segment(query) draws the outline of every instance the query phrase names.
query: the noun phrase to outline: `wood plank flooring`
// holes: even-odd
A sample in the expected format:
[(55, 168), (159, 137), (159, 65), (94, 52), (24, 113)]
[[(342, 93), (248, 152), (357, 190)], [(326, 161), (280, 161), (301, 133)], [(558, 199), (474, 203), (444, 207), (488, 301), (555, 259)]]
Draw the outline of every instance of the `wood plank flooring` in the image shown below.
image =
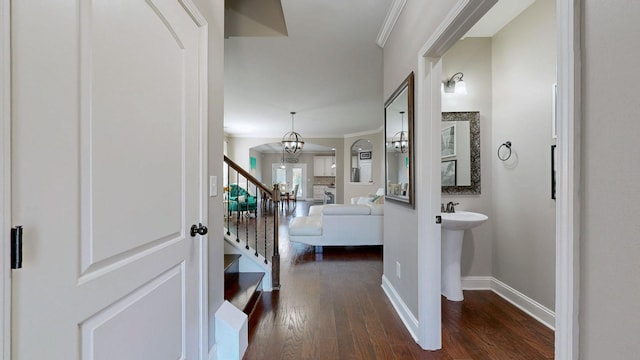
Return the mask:
[[(382, 247), (325, 247), (324, 253), (315, 255), (313, 247), (289, 242), (281, 235), (281, 291), (263, 294), (249, 325), (250, 344), (243, 359), (429, 359), (451, 360), (474, 359), (553, 359), (554, 333), (490, 291), (465, 291), (465, 300), (461, 302), (450, 302), (443, 298), (443, 349), (439, 351), (424, 351), (414, 341), (404, 326), (381, 288), (382, 264)], [(286, 217), (303, 215), (308, 212), (309, 203), (299, 202), (297, 209)], [(280, 233), (286, 236), (286, 226), (281, 226)]]

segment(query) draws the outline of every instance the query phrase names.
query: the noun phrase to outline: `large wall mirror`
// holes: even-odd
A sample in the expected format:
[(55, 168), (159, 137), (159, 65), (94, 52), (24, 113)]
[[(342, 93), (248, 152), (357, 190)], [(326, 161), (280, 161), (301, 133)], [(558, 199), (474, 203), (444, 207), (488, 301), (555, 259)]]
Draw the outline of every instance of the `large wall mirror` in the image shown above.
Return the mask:
[(405, 203), (414, 207), (414, 203), (413, 156), (414, 145), (413, 140), (414, 105), (414, 76), (413, 71), (402, 83), (385, 103), (385, 162), (386, 176), (385, 195), (387, 199)]
[(481, 193), (480, 143), (480, 112), (442, 112), (441, 141), (441, 158), (442, 194), (455, 194), (476, 195)]

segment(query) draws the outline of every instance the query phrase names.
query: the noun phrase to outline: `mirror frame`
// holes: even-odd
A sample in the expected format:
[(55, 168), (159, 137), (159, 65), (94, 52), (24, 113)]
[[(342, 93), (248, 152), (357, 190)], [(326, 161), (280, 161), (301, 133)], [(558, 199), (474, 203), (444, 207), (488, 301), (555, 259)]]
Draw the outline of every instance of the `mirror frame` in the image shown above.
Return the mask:
[(469, 121), (470, 135), (470, 169), (471, 177), (469, 186), (442, 186), (442, 194), (459, 195), (481, 195), (481, 175), (480, 152), (480, 113), (477, 111), (471, 111), (469, 112), (442, 112), (442, 121)]
[[(385, 114), (384, 130), (385, 158), (385, 198), (391, 200), (403, 203), (415, 208), (415, 199), (414, 160), (414, 74), (412, 71), (384, 104)], [(390, 194), (389, 189), (389, 179), (388, 174), (389, 168), (387, 152), (387, 140), (395, 134), (390, 134), (387, 125), (387, 109), (394, 101), (406, 88), (407, 90), (407, 113), (408, 149), (409, 167), (407, 197), (402, 197)]]

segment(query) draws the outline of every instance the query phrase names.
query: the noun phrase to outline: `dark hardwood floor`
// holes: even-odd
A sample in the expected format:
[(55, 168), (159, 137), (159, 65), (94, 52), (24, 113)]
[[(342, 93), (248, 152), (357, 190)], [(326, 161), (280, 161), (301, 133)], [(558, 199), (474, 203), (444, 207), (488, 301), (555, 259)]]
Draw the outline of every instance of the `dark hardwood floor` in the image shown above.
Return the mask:
[(465, 300), (461, 302), (450, 302), (443, 298), (443, 349), (439, 351), (424, 351), (414, 341), (404, 326), (381, 288), (382, 264), (382, 247), (326, 247), (323, 254), (315, 254), (313, 247), (287, 242), (286, 225), (291, 217), (307, 214), (309, 203), (299, 202), (295, 210), (284, 214), (281, 228), (281, 290), (263, 294), (249, 325), (249, 346), (243, 359), (475, 359), (553, 359), (554, 333), (490, 291), (465, 291)]

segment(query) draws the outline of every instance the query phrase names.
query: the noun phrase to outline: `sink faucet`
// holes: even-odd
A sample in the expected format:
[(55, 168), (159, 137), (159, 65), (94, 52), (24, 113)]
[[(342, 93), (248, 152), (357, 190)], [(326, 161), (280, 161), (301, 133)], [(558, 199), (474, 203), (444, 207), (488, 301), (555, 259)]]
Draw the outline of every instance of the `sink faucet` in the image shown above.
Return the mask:
[(448, 202), (446, 208), (445, 212), (448, 213), (455, 213), (455, 206), (459, 205), (459, 203), (454, 203), (451, 201), (452, 202)]

